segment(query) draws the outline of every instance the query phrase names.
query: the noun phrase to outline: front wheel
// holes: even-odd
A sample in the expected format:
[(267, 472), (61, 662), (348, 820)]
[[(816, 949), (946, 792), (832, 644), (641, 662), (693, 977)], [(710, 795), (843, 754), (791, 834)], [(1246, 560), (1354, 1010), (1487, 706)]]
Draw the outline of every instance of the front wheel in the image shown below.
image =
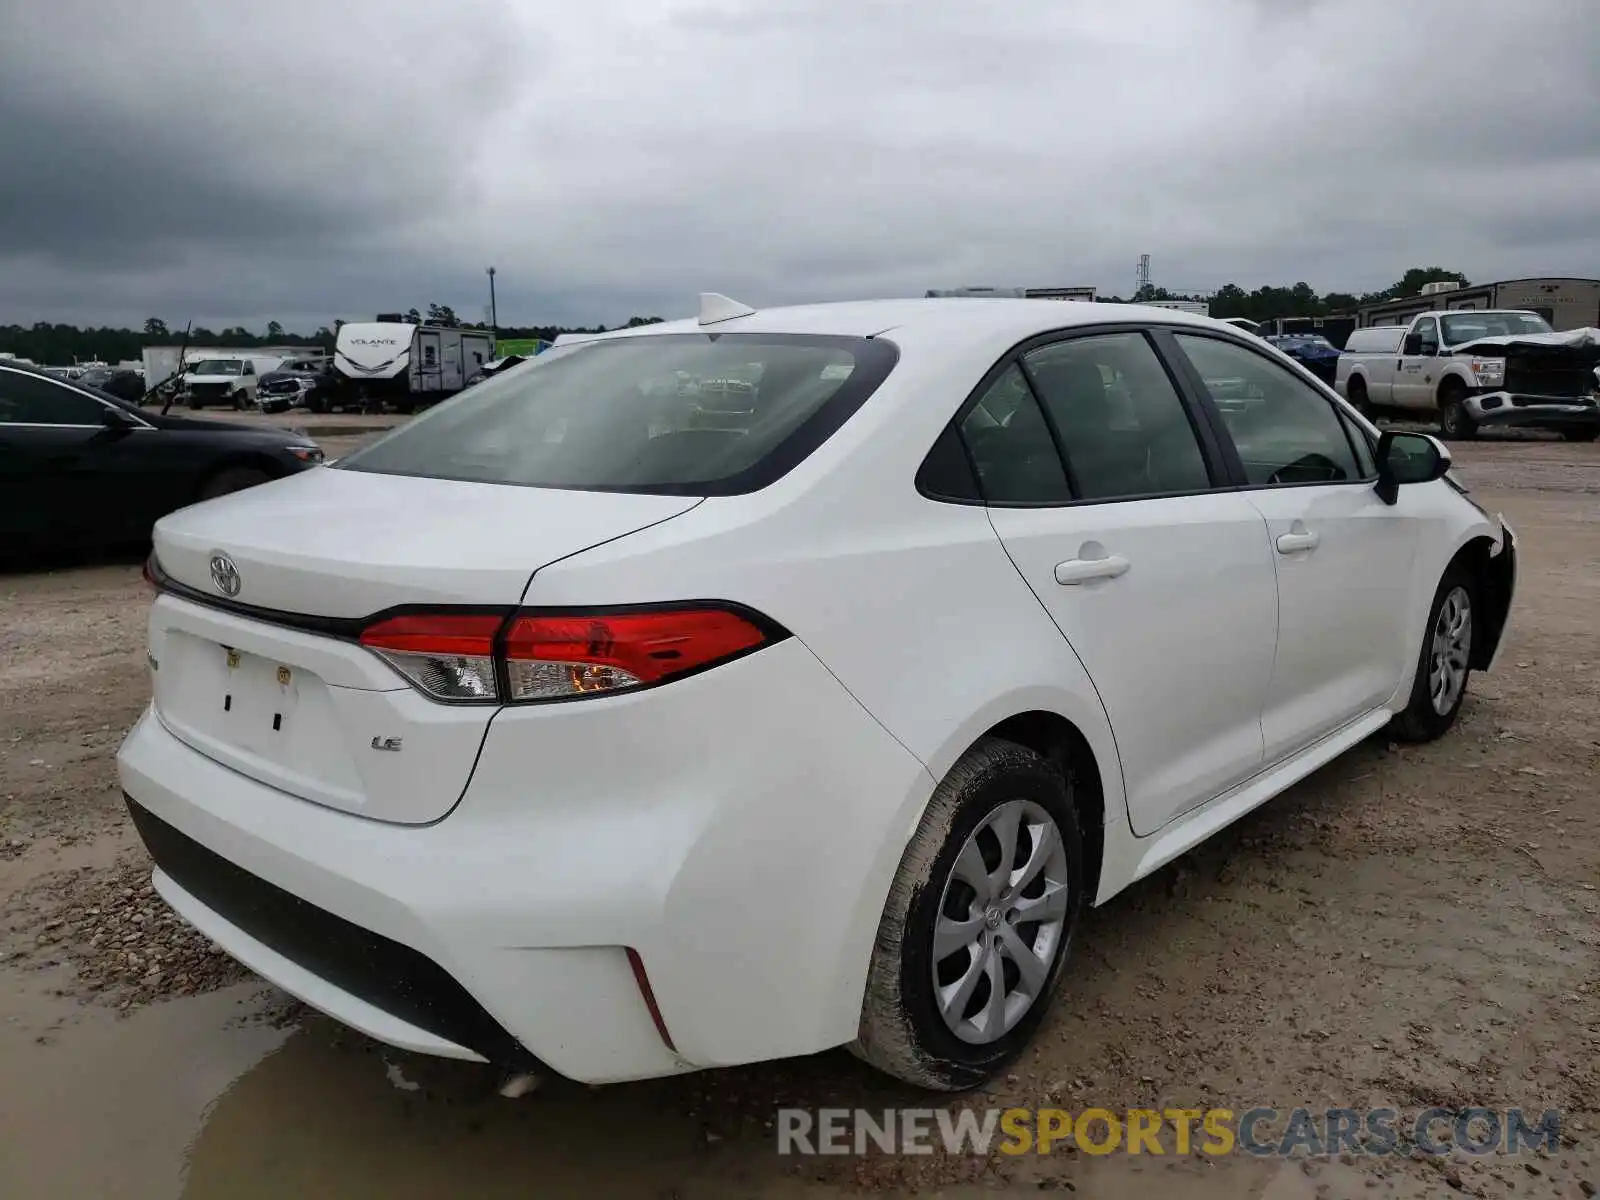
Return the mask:
[(1031, 750), (1000, 739), (984, 739), (967, 752), (937, 787), (901, 861), (884, 910), (868, 978), (854, 1054), (883, 1071), (916, 1086), (939, 1091), (960, 1091), (979, 1086), (1023, 1050), (1044, 1018), (1065, 965), (1085, 897), (1081, 835), (1067, 779), (1051, 763)]
[(1391, 722), (1391, 731), (1398, 739), (1410, 742), (1429, 742), (1445, 734), (1455, 723), (1467, 689), (1474, 645), (1475, 589), (1471, 575), (1458, 565), (1451, 565), (1442, 578), (1431, 606), (1409, 703)]
[(1469, 440), (1476, 436), (1477, 428), (1465, 406), (1466, 391), (1460, 384), (1442, 388), (1439, 397), (1440, 419), (1440, 431), (1444, 438), (1454, 440)]
[(1585, 443), (1594, 442), (1600, 434), (1600, 430), (1593, 429), (1565, 430), (1563, 436), (1565, 440), (1574, 442)]

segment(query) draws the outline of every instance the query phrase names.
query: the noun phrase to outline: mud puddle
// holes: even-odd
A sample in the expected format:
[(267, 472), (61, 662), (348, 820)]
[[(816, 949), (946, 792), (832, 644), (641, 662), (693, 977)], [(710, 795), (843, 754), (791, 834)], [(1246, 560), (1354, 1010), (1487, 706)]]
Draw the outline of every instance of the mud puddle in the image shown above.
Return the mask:
[[(0, 1194), (10, 1200), (88, 1196), (133, 1200), (326, 1196), (346, 1200), (593, 1196), (687, 1200), (731, 1196), (773, 1200), (858, 1195), (862, 1188), (818, 1180), (825, 1173), (777, 1155), (770, 1140), (721, 1146), (707, 1138), (701, 1114), (682, 1105), (682, 1081), (595, 1089), (556, 1080), (515, 1101), (494, 1094), (497, 1077), (487, 1068), (398, 1054), (294, 1006), (272, 988), (251, 981), (203, 996), (164, 1001), (123, 1015), (105, 1007), (62, 1000), (50, 976), (0, 971), (6, 1017), (0, 1034)], [(1196, 1200), (1297, 1200), (1366, 1193), (1367, 1175), (1333, 1161), (1308, 1173), (1301, 1164), (1234, 1160), (1206, 1164), (1110, 1159), (1073, 1163), (1070, 1188), (1049, 1162), (1024, 1163), (1010, 1184), (954, 1186), (931, 1194), (954, 1198), (1034, 1195), (1047, 1190), (1119, 1200), (1168, 1199), (1175, 1187)]]

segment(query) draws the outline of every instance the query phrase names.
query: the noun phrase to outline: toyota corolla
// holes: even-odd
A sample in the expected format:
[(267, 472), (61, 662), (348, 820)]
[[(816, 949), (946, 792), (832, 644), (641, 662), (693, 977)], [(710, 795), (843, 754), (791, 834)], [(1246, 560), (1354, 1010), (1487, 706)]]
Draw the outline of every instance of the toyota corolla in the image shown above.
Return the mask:
[(165, 900), (229, 953), (310, 1005), (397, 1047), (598, 1083), (849, 1047), (882, 1070), (932, 1090), (974, 1087), (1019, 1053), (1046, 1018), (1081, 917), (1376, 731), (1426, 741), (1451, 729), (1473, 673), (1493, 664), (1513, 599), (1514, 534), (1470, 498), (1432, 437), (1378, 431), (1314, 377), (1233, 326), (1164, 309), (1010, 300), (881, 301), (761, 311), (708, 295), (699, 318), (623, 331), (552, 351), (484, 383), (328, 467), (172, 513), (155, 527), (149, 643), (153, 701), (119, 752), (121, 782)]

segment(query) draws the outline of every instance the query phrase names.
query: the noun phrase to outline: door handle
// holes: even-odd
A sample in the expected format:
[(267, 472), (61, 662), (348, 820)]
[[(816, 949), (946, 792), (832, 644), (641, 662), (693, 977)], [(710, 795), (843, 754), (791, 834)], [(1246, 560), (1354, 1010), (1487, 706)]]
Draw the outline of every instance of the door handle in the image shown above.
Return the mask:
[(1119, 577), (1128, 571), (1130, 563), (1124, 556), (1114, 554), (1103, 557), (1087, 559), (1081, 558), (1068, 560), (1057, 564), (1054, 570), (1055, 581), (1064, 586), (1072, 586), (1099, 579), (1110, 579)]
[(1309, 551), (1315, 549), (1321, 541), (1318, 534), (1305, 529), (1297, 523), (1297, 527), (1287, 533), (1280, 535), (1275, 542), (1279, 554), (1290, 554), (1301, 551)]

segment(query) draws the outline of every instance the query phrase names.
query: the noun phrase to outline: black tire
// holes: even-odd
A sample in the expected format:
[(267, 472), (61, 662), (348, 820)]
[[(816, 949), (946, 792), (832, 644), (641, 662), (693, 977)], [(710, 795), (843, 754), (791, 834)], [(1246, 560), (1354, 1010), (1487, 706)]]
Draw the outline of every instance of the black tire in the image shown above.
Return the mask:
[(1449, 440), (1471, 440), (1477, 436), (1477, 427), (1467, 412), (1464, 404), (1467, 394), (1465, 386), (1452, 377), (1441, 385), (1438, 398), (1440, 416), (1439, 421), (1441, 436)]
[(237, 466), (223, 469), (208, 478), (199, 488), (199, 500), (207, 500), (258, 485), (271, 480), (274, 476), (261, 468), (246, 466)]
[[(1047, 1013), (1068, 958), (1085, 899), (1082, 840), (1068, 782), (1057, 768), (1035, 752), (1007, 741), (986, 737), (969, 750), (936, 788), (923, 817), (903, 855), (882, 916), (869, 972), (857, 1040), (849, 1048), (861, 1059), (892, 1076), (930, 1091), (960, 1091), (980, 1086), (1023, 1050)], [(985, 823), (1009, 803), (1019, 801), (1050, 818), (1060, 836), (1064, 906), (1052, 938), (1040, 924), (1012, 923), (1010, 905), (1029, 897), (1035, 885), (1028, 882), (1017, 894), (988, 905), (985, 915), (971, 916), (983, 901), (972, 888), (953, 877), (958, 857), (976, 834), (985, 869), (998, 872), (1000, 841)], [(941, 1013), (936, 993), (935, 972), (982, 975), (966, 1001), (967, 1012), (982, 1008), (993, 987), (978, 966), (984, 943), (1009, 936), (1037, 949), (1041, 934), (1049, 938), (1045, 952), (1053, 955), (1027, 1006), (1001, 1036), (980, 1043), (960, 1038)], [(971, 947), (958, 948), (942, 960), (934, 958), (934, 930), (943, 907), (964, 905), (977, 930)], [(1013, 956), (994, 954), (1007, 989), (1021, 979)], [(1013, 863), (1034, 849), (1031, 829), (1021, 825)], [(1042, 889), (1045, 872), (1035, 878)]]
[[(1443, 575), (1432, 602), (1422, 638), (1412, 692), (1406, 707), (1392, 719), (1389, 728), (1391, 736), (1401, 741), (1417, 743), (1435, 740), (1450, 730), (1456, 721), (1470, 683), (1471, 672), (1470, 659), (1481, 629), (1479, 595), (1474, 577), (1461, 564), (1452, 564)], [(1465, 663), (1459, 687), (1450, 703), (1441, 712), (1434, 696), (1435, 637), (1447, 602), (1458, 591), (1464, 595), (1468, 606), (1469, 630)]]
[(248, 396), (244, 391), (235, 392), (231, 398), (233, 406), (236, 411), (244, 411), (248, 406)]
[(1367, 387), (1363, 378), (1357, 376), (1350, 379), (1347, 383), (1347, 397), (1352, 407), (1368, 419), (1372, 418), (1373, 412)]
[(192, 410), (200, 410), (202, 407), (202, 403), (200, 399), (192, 396), (187, 402), (187, 406)]
[(1571, 442), (1586, 443), (1594, 442), (1600, 434), (1600, 430), (1592, 429), (1585, 429), (1581, 430), (1568, 430), (1563, 432), (1564, 439)]

